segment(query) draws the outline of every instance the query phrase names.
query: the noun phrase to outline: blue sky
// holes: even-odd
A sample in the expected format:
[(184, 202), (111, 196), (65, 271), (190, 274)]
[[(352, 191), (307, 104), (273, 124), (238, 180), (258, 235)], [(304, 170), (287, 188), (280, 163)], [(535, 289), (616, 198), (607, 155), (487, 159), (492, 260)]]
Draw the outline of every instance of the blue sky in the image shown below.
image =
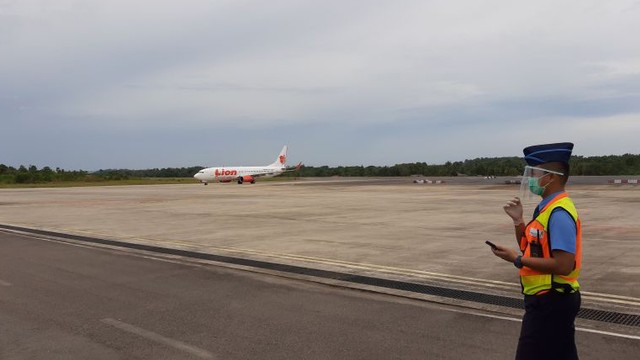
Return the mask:
[(640, 153), (640, 50), (636, 34), (640, 33), (640, 1), (399, 1), (301, 1), (186, 0), (178, 2), (141, 0), (0, 0), (0, 162), (10, 166), (31, 165), (90, 170), (102, 169), (264, 164), (271, 163), (284, 143), (289, 145), (289, 161), (313, 165), (390, 165), (406, 162), (442, 163), (480, 157), (519, 156), (523, 147), (537, 143), (574, 141), (574, 153), (583, 156)]

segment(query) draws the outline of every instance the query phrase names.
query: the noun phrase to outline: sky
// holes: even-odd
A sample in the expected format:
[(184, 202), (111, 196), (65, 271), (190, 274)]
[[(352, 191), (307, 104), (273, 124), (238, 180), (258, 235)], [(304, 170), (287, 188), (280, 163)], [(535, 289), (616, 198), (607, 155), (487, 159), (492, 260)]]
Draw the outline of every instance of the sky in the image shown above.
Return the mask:
[(284, 143), (289, 146), (288, 162), (317, 166), (390, 165), (417, 162), (433, 164), (483, 157), (520, 156), (526, 145), (569, 141), (575, 143), (574, 154), (587, 156), (640, 153), (640, 0), (441, 1), (313, 0), (178, 0), (0, 0), (0, 163), (11, 166), (30, 165), (77, 170), (267, 164), (273, 162)]

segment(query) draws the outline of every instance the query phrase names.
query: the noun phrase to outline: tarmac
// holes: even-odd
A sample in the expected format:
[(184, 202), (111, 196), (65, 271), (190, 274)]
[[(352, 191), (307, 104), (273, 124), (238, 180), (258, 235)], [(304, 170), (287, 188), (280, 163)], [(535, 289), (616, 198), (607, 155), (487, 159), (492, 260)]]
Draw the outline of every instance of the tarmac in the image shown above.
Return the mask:
[[(66, 188), (0, 189), (0, 224), (47, 230), (79, 235), (245, 258), (424, 283), (446, 283), (453, 287), (520, 296), (517, 269), (493, 255), (484, 240), (516, 247), (511, 221), (501, 208), (507, 201), (517, 195), (519, 186), (505, 184), (510, 178), (436, 178), (445, 183), (415, 184), (412, 177), (359, 179), (337, 178), (237, 184), (125, 186)], [(580, 279), (584, 302), (594, 307), (640, 315), (640, 225), (636, 218), (640, 211), (640, 187), (630, 184), (610, 185), (605, 178), (582, 178), (574, 177), (567, 189), (578, 209), (583, 226), (583, 269)], [(525, 204), (525, 214), (531, 214), (536, 203)]]
[[(80, 245), (33, 235), (18, 234), (2, 230), (0, 237), (0, 359), (26, 359), (357, 359), (458, 359), (471, 357), (478, 360), (514, 359), (520, 328), (519, 317), (504, 315), (365, 291), (237, 270), (210, 264), (191, 263), (187, 258), (167, 259), (158, 254), (141, 254), (131, 251)], [(636, 359), (640, 336), (618, 332), (597, 330), (577, 324), (576, 342), (581, 359)]]

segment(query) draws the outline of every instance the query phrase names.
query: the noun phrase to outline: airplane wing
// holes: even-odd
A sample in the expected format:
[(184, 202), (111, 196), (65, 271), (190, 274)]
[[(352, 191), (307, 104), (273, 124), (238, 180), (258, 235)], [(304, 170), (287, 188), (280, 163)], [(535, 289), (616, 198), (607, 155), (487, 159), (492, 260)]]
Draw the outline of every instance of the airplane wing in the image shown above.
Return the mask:
[(272, 173), (259, 173), (251, 175), (250, 174), (251, 177), (256, 178), (267, 176), (271, 176), (274, 174)]

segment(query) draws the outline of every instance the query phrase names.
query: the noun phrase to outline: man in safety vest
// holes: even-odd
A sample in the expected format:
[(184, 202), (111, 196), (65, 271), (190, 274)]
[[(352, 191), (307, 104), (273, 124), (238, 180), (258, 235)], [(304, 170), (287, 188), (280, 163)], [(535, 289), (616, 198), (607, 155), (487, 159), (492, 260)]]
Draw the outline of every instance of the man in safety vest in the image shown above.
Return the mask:
[(515, 359), (534, 359), (538, 360), (559, 359), (578, 359), (575, 337), (574, 321), (580, 307), (581, 300), (578, 279), (581, 268), (582, 249), (581, 238), (581, 224), (575, 206), (565, 190), (565, 185), (569, 176), (569, 160), (573, 147), (573, 143), (557, 143), (531, 146), (524, 149), (526, 165), (521, 188), (527, 193), (521, 193), (521, 197), (533, 194), (541, 196), (542, 200), (535, 209), (532, 220), (525, 224), (521, 199), (516, 196), (503, 207), (514, 223), (516, 239), (520, 252), (498, 245), (492, 250), (495, 255), (514, 264), (519, 271), (525, 306), (525, 311)]

